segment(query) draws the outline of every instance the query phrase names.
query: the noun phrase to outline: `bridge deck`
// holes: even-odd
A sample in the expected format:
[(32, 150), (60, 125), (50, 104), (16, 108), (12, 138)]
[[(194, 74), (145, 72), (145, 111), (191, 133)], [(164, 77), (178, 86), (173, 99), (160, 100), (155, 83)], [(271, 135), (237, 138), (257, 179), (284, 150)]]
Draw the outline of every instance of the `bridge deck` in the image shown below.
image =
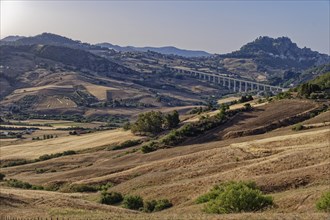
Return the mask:
[[(225, 80), (227, 80), (229, 89), (233, 87), (235, 92), (236, 88), (237, 87), (241, 92), (242, 88), (242, 84), (246, 84), (244, 86), (245, 91), (247, 91), (249, 83), (250, 85), (251, 90), (255, 90), (254, 89), (255, 86), (257, 91), (264, 91), (268, 90), (266, 88), (271, 91), (278, 91), (276, 92), (286, 91), (287, 89), (280, 87), (256, 82), (247, 80), (234, 78), (214, 73), (207, 73), (199, 71), (182, 68), (174, 67), (170, 67), (169, 69), (173, 71), (181, 73), (185, 73), (197, 76), (197, 74), (199, 78), (205, 78), (203, 79), (209, 78), (206, 80), (210, 81), (216, 82), (216, 78), (218, 79), (218, 83), (220, 83), (220, 79), (222, 79), (223, 83), (224, 86), (225, 84)], [(237, 83), (239, 83), (239, 86), (237, 86), (236, 87)], [(232, 86), (231, 84), (231, 80), (233, 84)], [(211, 76), (213, 79), (211, 80)]]

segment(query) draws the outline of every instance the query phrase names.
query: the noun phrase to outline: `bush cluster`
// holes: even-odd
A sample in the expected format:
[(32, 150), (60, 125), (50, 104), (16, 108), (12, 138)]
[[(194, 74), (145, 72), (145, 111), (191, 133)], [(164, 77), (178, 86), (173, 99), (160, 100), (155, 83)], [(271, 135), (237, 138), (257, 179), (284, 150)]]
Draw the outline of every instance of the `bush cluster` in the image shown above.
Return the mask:
[[(49, 135), (43, 135), (43, 140), (55, 138), (59, 137), (56, 135), (51, 135), (53, 134)], [(42, 138), (38, 137), (32, 137), (32, 140), (42, 140)]]
[(291, 92), (289, 91), (285, 91), (287, 92), (282, 92), (276, 95), (276, 99), (280, 100), (283, 99), (287, 99), (292, 98)]
[(153, 141), (149, 143), (144, 145), (141, 147), (141, 151), (144, 153), (147, 153), (152, 152), (157, 150), (158, 148), (159, 147), (157, 142)]
[(97, 189), (100, 191), (105, 191), (114, 186), (114, 185), (112, 182), (108, 182), (108, 183), (101, 185), (97, 186)]
[(16, 159), (18, 160), (14, 160), (6, 162), (1, 164), (1, 167), (8, 167), (22, 165), (23, 165), (31, 162), (25, 159)]
[(210, 130), (226, 122), (228, 118), (236, 114), (241, 111), (246, 111), (252, 109), (246, 107), (245, 109), (239, 110), (226, 111), (226, 105), (217, 115), (209, 117), (201, 117), (199, 121), (186, 124), (181, 127), (177, 129), (173, 130), (162, 138), (157, 142), (153, 141), (141, 147), (142, 153), (148, 153), (156, 150), (162, 148), (170, 147), (175, 146), (185, 141), (189, 137), (194, 137), (202, 134), (209, 130)]
[(152, 112), (140, 113), (136, 122), (130, 126), (133, 133), (137, 133), (151, 135), (149, 134), (154, 135), (158, 134), (166, 129), (171, 129), (177, 127), (180, 122), (179, 115), (180, 114), (176, 111), (172, 111), (174, 112), (168, 114), (164, 114), (158, 111), (150, 111)]
[(206, 108), (205, 109), (202, 107), (194, 107), (194, 108), (190, 110), (188, 114), (200, 114), (207, 111), (209, 110)]
[(253, 99), (252, 95), (244, 95), (246, 96), (241, 96), (241, 98), (239, 100), (240, 103), (249, 102), (247, 101), (252, 101)]
[(321, 211), (330, 212), (330, 191), (327, 191), (327, 192), (323, 194), (319, 200), (317, 201), (316, 205), (317, 209)]
[(115, 192), (110, 192), (102, 191), (101, 196), (99, 202), (103, 204), (113, 205), (116, 204), (122, 203), (123, 207), (129, 209), (143, 211), (148, 213), (160, 211), (169, 208), (173, 206), (171, 202), (167, 199), (144, 201), (142, 197), (141, 196), (131, 195), (127, 195), (123, 197), (121, 193)]
[(330, 87), (330, 72), (326, 72), (326, 73), (321, 75), (310, 81), (302, 84), (293, 90), (297, 91), (299, 96), (302, 97), (314, 99), (326, 99), (330, 97), (328, 91), (327, 91)]
[(208, 193), (199, 197), (196, 202), (199, 203), (206, 203), (204, 207), (204, 211), (208, 213), (226, 214), (227, 213), (250, 212), (261, 210), (269, 206), (273, 205), (273, 201), (272, 197), (268, 196), (264, 196), (260, 190), (256, 186), (255, 182), (230, 182), (222, 184), (216, 186)]
[(293, 131), (299, 131), (304, 129), (304, 126), (303, 125), (299, 123), (299, 124), (294, 125), (292, 128)]
[(102, 191), (100, 201), (100, 203), (105, 204), (111, 205), (116, 204), (117, 204), (123, 201), (123, 197), (121, 193), (115, 192), (111, 192), (109, 193), (105, 191)]
[(118, 124), (124, 123), (128, 121), (128, 119), (124, 117), (115, 115), (110, 115), (106, 116), (102, 115), (95, 115), (87, 117), (84, 116), (80, 114), (65, 114), (67, 115), (61, 114), (54, 115), (36, 114), (28, 114), (20, 112), (12, 112), (16, 114), (10, 114), (6, 115), (6, 119), (19, 120), (17, 121), (32, 119), (36, 119), (57, 120), (62, 120), (87, 123), (90, 122), (97, 121), (106, 122), (110, 122)]
[(49, 154), (45, 154), (41, 156), (37, 159), (36, 158), (36, 162), (41, 161), (48, 160), (54, 158), (60, 157), (63, 156), (72, 155), (76, 154), (76, 152), (72, 150), (67, 150), (69, 151), (65, 151), (61, 153)]
[(118, 150), (127, 148), (135, 146), (140, 144), (143, 142), (140, 140), (128, 140), (124, 142), (119, 145), (117, 145), (111, 148), (113, 150)]
[(153, 212), (161, 211), (165, 209), (169, 208), (173, 206), (171, 202), (167, 199), (163, 199), (161, 200), (156, 200), (146, 201), (144, 204), (143, 210), (148, 213)]
[(45, 189), (41, 186), (35, 185), (15, 179), (10, 179), (8, 180), (7, 181), (7, 185), (11, 187), (26, 189), (38, 190), (42, 190)]
[(71, 185), (70, 187), (70, 191), (73, 192), (96, 192), (98, 191), (98, 187), (92, 185), (82, 184), (74, 184), (76, 185)]
[(143, 208), (143, 200), (141, 196), (134, 196), (128, 195), (124, 197), (123, 202), (123, 207), (128, 209), (137, 210), (141, 210), (139, 209)]
[(46, 154), (42, 155), (38, 158), (33, 160), (20, 159), (6, 162), (6, 163), (1, 165), (1, 167), (9, 167), (21, 165), (38, 162), (41, 161), (47, 160), (64, 156), (72, 155), (76, 154), (76, 151), (70, 150), (60, 153), (50, 154)]

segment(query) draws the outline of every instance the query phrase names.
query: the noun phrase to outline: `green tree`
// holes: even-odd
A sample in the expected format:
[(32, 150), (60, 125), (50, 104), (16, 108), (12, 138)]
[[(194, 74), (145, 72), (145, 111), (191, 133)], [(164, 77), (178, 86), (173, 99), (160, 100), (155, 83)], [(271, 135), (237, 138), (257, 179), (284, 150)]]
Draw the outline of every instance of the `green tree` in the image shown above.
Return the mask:
[(165, 126), (167, 129), (171, 129), (177, 127), (180, 122), (179, 115), (178, 111), (174, 110), (173, 112), (165, 115), (165, 119), (164, 120)]
[(160, 133), (163, 129), (163, 121), (164, 121), (162, 112), (156, 111), (150, 111), (152, 112), (143, 113), (139, 114), (137, 121), (132, 125), (131, 129), (133, 133), (147, 133), (156, 134)]

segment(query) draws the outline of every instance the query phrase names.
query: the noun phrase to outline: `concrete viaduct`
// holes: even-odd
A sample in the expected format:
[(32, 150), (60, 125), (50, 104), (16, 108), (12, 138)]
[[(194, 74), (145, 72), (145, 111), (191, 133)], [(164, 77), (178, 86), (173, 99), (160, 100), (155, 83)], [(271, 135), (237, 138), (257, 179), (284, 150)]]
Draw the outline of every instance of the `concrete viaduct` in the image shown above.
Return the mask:
[(225, 87), (229, 87), (227, 88), (236, 92), (261, 91), (270, 91), (276, 93), (277, 93), (285, 91), (287, 90), (284, 88), (269, 85), (256, 82), (233, 78), (212, 73), (206, 73), (198, 71), (190, 70), (181, 68), (173, 67), (169, 67), (170, 70), (176, 72), (186, 74), (188, 74), (193, 77), (196, 78), (219, 84)]

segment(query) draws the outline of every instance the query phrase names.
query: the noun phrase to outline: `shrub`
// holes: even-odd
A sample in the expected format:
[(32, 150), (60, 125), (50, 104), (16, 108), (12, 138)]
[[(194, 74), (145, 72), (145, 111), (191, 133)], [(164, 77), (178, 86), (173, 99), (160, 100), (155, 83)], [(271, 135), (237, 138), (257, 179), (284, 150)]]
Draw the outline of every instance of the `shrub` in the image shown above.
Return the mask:
[(10, 161), (3, 165), (1, 166), (4, 167), (8, 167), (22, 165), (29, 163), (29, 161), (24, 159), (20, 159), (16, 160)]
[(5, 177), (5, 174), (1, 173), (0, 174), (0, 181), (3, 181)]
[(146, 201), (144, 204), (144, 211), (148, 213), (153, 212), (155, 209), (156, 204), (157, 206), (157, 201), (155, 200), (151, 200), (153, 201)]
[(128, 140), (124, 142), (119, 145), (112, 147), (112, 150), (117, 150), (124, 149), (130, 147), (135, 146), (142, 143), (142, 141), (140, 140)]
[(153, 142), (155, 141), (151, 142), (148, 144), (144, 145), (141, 147), (141, 151), (144, 153), (148, 153), (154, 151), (156, 151), (158, 147), (157, 142)]
[(97, 189), (101, 191), (105, 191), (112, 187), (113, 187), (114, 184), (110, 182), (107, 183), (103, 185), (98, 186)]
[(67, 150), (69, 151), (65, 151), (61, 153), (49, 154), (51, 155), (47, 154), (42, 155), (37, 159), (35, 160), (37, 161), (41, 161), (48, 160), (50, 159), (59, 157), (64, 156), (72, 155), (76, 154), (76, 152), (72, 150)]
[(119, 203), (123, 201), (123, 197), (121, 193), (116, 192), (112, 192), (108, 193), (106, 191), (102, 191), (101, 196), (100, 203), (105, 204), (106, 204), (110, 205)]
[(149, 213), (152, 212), (160, 211), (168, 208), (172, 207), (172, 203), (167, 199), (162, 199), (164, 200), (158, 200), (146, 201), (144, 204), (144, 211)]
[(290, 92), (288, 91), (286, 92), (282, 92), (276, 95), (276, 98), (280, 100), (283, 99), (288, 99), (292, 97)]
[(25, 182), (15, 179), (11, 179), (7, 180), (7, 185), (11, 187), (26, 189), (39, 190), (43, 190), (44, 188), (44, 187), (36, 185), (33, 185), (29, 183)]
[(245, 111), (246, 110), (251, 110), (252, 108), (251, 104), (249, 103), (248, 103), (244, 104)]
[(78, 184), (80, 185), (76, 184), (78, 185), (71, 185), (70, 190), (70, 191), (75, 192), (94, 192), (98, 191), (97, 188), (97, 187), (89, 185), (83, 184)]
[(173, 206), (171, 202), (167, 199), (162, 199), (164, 200), (158, 200), (156, 205), (154, 209), (154, 211), (159, 211), (169, 208)]
[(45, 170), (47, 169), (39, 168), (41, 169), (37, 168), (35, 170), (36, 174), (41, 174), (47, 171)]
[(330, 191), (327, 191), (327, 192), (323, 194), (319, 200), (317, 201), (316, 205), (317, 209), (321, 211), (330, 212)]
[(216, 199), (218, 195), (223, 191), (221, 189), (220, 191), (220, 186), (217, 185), (213, 187), (213, 189), (209, 192), (203, 195), (198, 197), (196, 201), (197, 204), (203, 203)]
[(50, 191), (56, 191), (60, 190), (60, 188), (66, 185), (66, 181), (56, 181), (49, 183), (45, 186), (45, 190)]
[(256, 187), (255, 183), (251, 182), (229, 182), (215, 187), (208, 193), (198, 198), (196, 202), (202, 203), (207, 202), (204, 207), (204, 211), (210, 213), (216, 213), (220, 214), (231, 213), (236, 213), (244, 211), (249, 212), (257, 211), (267, 207), (273, 204), (273, 199), (269, 196), (264, 196), (260, 190)]
[(31, 189), (34, 190), (44, 190), (44, 187), (43, 186), (33, 185), (32, 185)]
[(177, 130), (172, 130), (169, 134), (164, 137), (164, 138), (160, 141), (166, 145), (173, 146), (183, 142), (183, 140), (186, 138), (181, 134), (183, 133)]
[(253, 99), (252, 95), (248, 95), (246, 96), (242, 96), (239, 100), (240, 103), (248, 102), (249, 101), (253, 100)]
[(69, 151), (64, 151), (61, 156), (74, 155), (76, 154), (76, 152), (72, 150), (67, 150)]
[(292, 129), (294, 131), (298, 131), (303, 130), (304, 126), (301, 124), (297, 124), (293, 126)]
[(21, 181), (16, 179), (10, 179), (8, 180), (7, 181), (7, 185), (11, 187), (26, 189), (31, 189), (32, 187), (32, 185), (26, 182)]
[(123, 203), (123, 207), (126, 208), (136, 210), (138, 210), (143, 207), (143, 201), (142, 197), (138, 196), (132, 196), (128, 195), (124, 197)]
[(46, 160), (48, 160), (52, 158), (51, 155), (47, 154), (43, 154), (45, 155), (41, 155), (38, 159), (41, 161)]

